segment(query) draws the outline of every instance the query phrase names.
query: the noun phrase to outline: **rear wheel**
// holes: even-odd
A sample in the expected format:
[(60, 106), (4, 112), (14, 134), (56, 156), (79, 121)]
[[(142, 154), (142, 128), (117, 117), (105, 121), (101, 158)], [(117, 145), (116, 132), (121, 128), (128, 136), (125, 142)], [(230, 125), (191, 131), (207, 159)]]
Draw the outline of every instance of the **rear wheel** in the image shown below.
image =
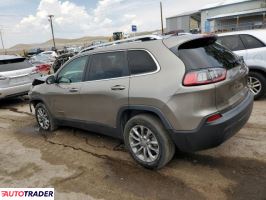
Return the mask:
[(248, 81), (248, 86), (253, 94), (254, 94), (254, 99), (258, 99), (265, 95), (266, 89), (266, 80), (264, 76), (260, 73), (251, 71), (249, 74)]
[(134, 160), (135, 160), (141, 165), (147, 168), (153, 169), (157, 169), (161, 168), (167, 164), (172, 158), (175, 152), (175, 146), (159, 119), (151, 115), (146, 114), (142, 114), (134, 117), (129, 120), (126, 125), (124, 131), (124, 138), (126, 146)]
[(43, 103), (38, 103), (35, 108), (35, 114), (37, 122), (40, 128), (45, 131), (53, 131), (57, 128), (56, 127), (54, 120), (46, 107)]

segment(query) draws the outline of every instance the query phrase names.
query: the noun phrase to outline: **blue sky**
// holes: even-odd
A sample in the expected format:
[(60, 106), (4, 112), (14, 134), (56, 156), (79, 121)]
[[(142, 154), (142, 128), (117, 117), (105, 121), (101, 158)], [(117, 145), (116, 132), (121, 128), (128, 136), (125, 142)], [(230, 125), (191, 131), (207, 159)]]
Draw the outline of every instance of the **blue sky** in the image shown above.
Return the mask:
[[(110, 35), (115, 31), (119, 31), (130, 32), (130, 25), (134, 24), (138, 25), (138, 30), (142, 31), (155, 30), (160, 28), (160, 19), (159, 4), (160, 0), (0, 0), (0, 26), (3, 30), (4, 41), (7, 47), (20, 43), (41, 43), (51, 38), (50, 28), (47, 18), (48, 13), (56, 15), (54, 19), (55, 35), (58, 38), (74, 38), (92, 35)], [(179, 14), (188, 11), (198, 9), (208, 3), (213, 3), (221, 1), (219, 0), (162, 0), (163, 4), (164, 16), (166, 17)]]
[[(34, 14), (36, 11), (41, 0), (1, 0), (0, 5), (0, 12), (1, 10), (0, 16), (3, 15), (16, 15), (16, 17), (21, 17), (26, 16), (30, 14)], [(99, 0), (69, 0), (72, 2), (80, 6), (84, 6), (89, 10), (95, 7), (98, 1)], [(0, 20), (1, 22), (1, 17)]]

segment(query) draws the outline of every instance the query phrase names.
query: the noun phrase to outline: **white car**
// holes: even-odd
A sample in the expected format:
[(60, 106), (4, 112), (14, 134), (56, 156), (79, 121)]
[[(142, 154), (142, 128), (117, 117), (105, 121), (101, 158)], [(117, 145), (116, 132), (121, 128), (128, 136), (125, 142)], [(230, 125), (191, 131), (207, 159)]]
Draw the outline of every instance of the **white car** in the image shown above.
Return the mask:
[(41, 53), (37, 55), (43, 55), (55, 58), (59, 56), (58, 55), (55, 51), (43, 51), (45, 52), (41, 52)]
[(232, 32), (218, 34), (218, 42), (224, 46), (225, 46), (231, 50), (236, 54), (243, 57), (245, 62), (250, 70), (249, 74), (248, 83), (250, 89), (254, 94), (256, 99), (258, 99), (265, 95), (266, 91), (266, 30), (260, 29), (262, 30), (251, 30)]
[(30, 59), (31, 63), (40, 62), (52, 65), (56, 59), (57, 58), (51, 57), (53, 56), (48, 56), (44, 54), (37, 54), (39, 55), (32, 56)]
[(0, 99), (5, 98), (16, 96), (19, 96), (27, 94), (31, 87), (32, 83), (32, 81), (36, 78), (41, 76), (40, 69), (41, 71), (40, 66), (35, 66), (33, 65), (22, 57), (10, 55), (0, 55)]

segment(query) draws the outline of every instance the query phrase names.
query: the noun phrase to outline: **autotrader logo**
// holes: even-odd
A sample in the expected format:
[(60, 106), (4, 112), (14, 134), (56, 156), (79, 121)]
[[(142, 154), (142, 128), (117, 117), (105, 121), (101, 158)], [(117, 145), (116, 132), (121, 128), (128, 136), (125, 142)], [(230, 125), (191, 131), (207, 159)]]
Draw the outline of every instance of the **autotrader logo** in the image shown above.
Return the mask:
[(0, 191), (0, 200), (37, 200), (35, 199), (42, 200), (54, 200), (54, 188), (1, 188)]

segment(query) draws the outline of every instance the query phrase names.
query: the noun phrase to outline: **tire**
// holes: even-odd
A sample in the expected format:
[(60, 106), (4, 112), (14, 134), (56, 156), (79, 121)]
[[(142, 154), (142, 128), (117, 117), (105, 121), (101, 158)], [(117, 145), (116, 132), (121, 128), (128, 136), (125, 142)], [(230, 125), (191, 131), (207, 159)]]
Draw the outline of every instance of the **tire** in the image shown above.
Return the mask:
[[(160, 120), (156, 117), (152, 115), (146, 114), (142, 114), (135, 116), (128, 121), (125, 126), (124, 131), (124, 139), (126, 147), (135, 161), (144, 167), (150, 169), (159, 169), (163, 167), (173, 158), (175, 151), (175, 145), (171, 139), (165, 128), (163, 126)], [(143, 156), (146, 155), (146, 158)], [(138, 134), (137, 136), (136, 130)], [(141, 143), (138, 145), (136, 144)]]
[[(35, 114), (36, 120), (41, 130), (46, 131), (53, 131), (57, 129), (57, 127), (54, 120), (52, 116), (46, 107), (45, 104), (41, 103), (38, 103), (35, 107)], [(49, 121), (48, 122), (44, 122), (45, 118)], [(43, 113), (43, 117), (41, 116)]]
[(264, 76), (260, 73), (252, 71), (250, 71), (248, 79), (248, 85), (251, 91), (254, 95), (254, 99), (257, 100), (264, 96), (266, 92), (266, 80), (265, 76)]

